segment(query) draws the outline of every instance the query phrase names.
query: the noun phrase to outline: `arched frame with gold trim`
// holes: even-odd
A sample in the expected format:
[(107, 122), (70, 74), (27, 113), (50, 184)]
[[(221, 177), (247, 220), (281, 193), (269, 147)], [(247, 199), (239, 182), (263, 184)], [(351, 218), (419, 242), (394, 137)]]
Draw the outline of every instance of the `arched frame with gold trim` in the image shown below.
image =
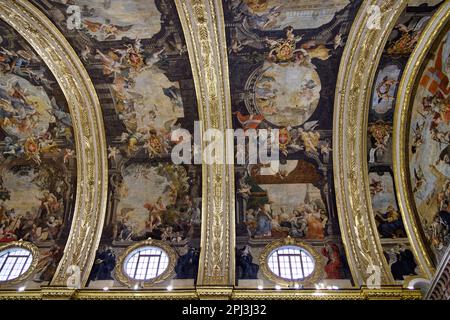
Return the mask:
[(24, 273), (17, 277), (13, 279), (5, 281), (0, 281), (0, 289), (3, 287), (8, 287), (12, 285), (18, 284), (27, 280), (34, 272), (38, 264), (39, 260), (39, 250), (36, 246), (29, 242), (18, 240), (20, 241), (16, 241), (1, 245), (0, 248), (0, 254), (7, 249), (20, 248), (24, 249), (30, 252), (32, 261), (28, 269)]
[(51, 285), (65, 286), (70, 275), (67, 271), (72, 266), (77, 266), (81, 271), (81, 286), (87, 281), (101, 234), (106, 207), (107, 193), (107, 166), (106, 143), (102, 115), (99, 101), (92, 83), (87, 73), (77, 55), (64, 37), (48, 18), (28, 1), (24, 0), (0, 0), (0, 18), (10, 25), (14, 29), (31, 45), (53, 74), (64, 94), (68, 104), (73, 125), (75, 141), (77, 164), (77, 184), (73, 220), (63, 256), (52, 279)]
[(408, 140), (410, 124), (410, 118), (414, 93), (417, 86), (418, 77), (427, 58), (429, 52), (432, 47), (450, 21), (450, 2), (446, 1), (432, 17), (423, 31), (416, 47), (409, 59), (402, 76), (399, 86), (394, 118), (393, 137), (393, 145), (394, 149), (393, 156), (394, 177), (396, 185), (396, 191), (399, 202), (399, 206), (405, 225), (407, 233), (416, 257), (427, 277), (432, 278), (435, 270), (424, 237), (421, 225), (415, 205), (415, 201), (412, 192), (410, 178), (408, 154)]
[[(170, 245), (163, 241), (148, 239), (149, 240), (142, 241), (128, 247), (119, 257), (116, 264), (115, 271), (116, 278), (123, 284), (131, 287), (134, 285), (140, 285), (144, 288), (146, 287), (150, 287), (155, 284), (162, 282), (174, 275), (177, 255)], [(132, 278), (128, 275), (124, 269), (126, 260), (129, 255), (134, 251), (141, 248), (145, 248), (146, 247), (155, 247), (163, 251), (167, 254), (168, 258), (168, 265), (164, 271), (159, 275), (157, 277), (146, 280), (139, 280)]]
[[(408, 1), (380, 0), (363, 1), (356, 18), (352, 26), (342, 58), (336, 86), (335, 107), (333, 125), (333, 165), (336, 194), (336, 201), (341, 232), (346, 253), (354, 280), (357, 285), (364, 285), (374, 269), (378, 267), (381, 278), (381, 284), (387, 285), (395, 283), (383, 252), (376, 227), (370, 195), (367, 156), (367, 128), (371, 91), (380, 58), (389, 36), (400, 15), (406, 7)], [(378, 17), (373, 15), (373, 5), (379, 9), (380, 28), (373, 27), (373, 19)]]
[[(288, 237), (287, 238), (274, 241), (266, 245), (261, 253), (259, 263), (261, 271), (266, 278), (272, 282), (291, 287), (293, 287), (297, 284), (303, 286), (311, 286), (318, 282), (323, 276), (323, 270), (324, 266), (322, 257), (313, 247), (302, 241)], [(286, 246), (298, 247), (299, 249), (304, 250), (314, 259), (314, 269), (312, 273), (303, 279), (291, 280), (276, 275), (270, 268), (268, 264), (268, 259), (272, 252)]]

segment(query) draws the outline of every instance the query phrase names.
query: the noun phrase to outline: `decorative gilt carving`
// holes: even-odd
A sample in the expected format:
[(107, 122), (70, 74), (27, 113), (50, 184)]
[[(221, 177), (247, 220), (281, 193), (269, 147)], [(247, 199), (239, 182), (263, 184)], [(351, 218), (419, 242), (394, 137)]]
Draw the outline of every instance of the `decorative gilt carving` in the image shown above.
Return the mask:
[(379, 289), (369, 289), (364, 287), (359, 290), (341, 290), (337, 291), (331, 290), (303, 290), (286, 292), (273, 290), (259, 290), (255, 292), (254, 290), (236, 290), (233, 294), (232, 299), (241, 300), (295, 300), (421, 300), (422, 298), (420, 291), (407, 289), (397, 286), (387, 286)]
[(163, 299), (170, 300), (182, 300), (187, 299), (192, 300), (206, 298), (211, 299), (215, 298), (220, 299), (224, 299), (228, 297), (237, 300), (417, 300), (422, 299), (421, 291), (406, 289), (399, 286), (387, 286), (380, 289), (372, 289), (364, 288), (352, 290), (288, 290), (232, 290), (220, 287), (208, 287), (206, 291), (200, 290), (176, 290), (172, 291), (162, 290), (141, 290), (137, 291), (129, 290), (110, 290), (106, 293), (102, 290), (88, 290), (84, 289), (72, 291), (65, 291), (60, 294), (54, 294), (44, 290), (20, 292), (14, 291), (0, 291), (0, 300), (28, 300), (59, 299), (63, 298), (77, 300), (159, 300)]
[[(380, 267), (381, 284), (392, 284), (394, 281), (385, 258), (377, 233), (370, 196), (367, 161), (367, 128), (369, 105), (371, 89), (380, 57), (389, 35), (402, 11), (407, 6), (407, 1), (391, 1), (372, 0), (363, 2), (353, 25), (343, 54), (336, 88), (333, 139), (333, 160), (335, 179), (336, 198), (340, 227), (351, 271), (356, 285), (363, 285), (374, 271), (373, 266)], [(370, 9), (372, 5), (379, 6), (381, 14), (379, 28), (371, 23), (374, 18)]]
[(0, 0), (0, 17), (26, 39), (51, 70), (65, 95), (71, 114), (76, 145), (77, 163), (77, 185), (76, 200), (72, 225), (63, 256), (59, 264), (51, 284), (65, 286), (70, 275), (66, 271), (72, 266), (78, 266), (81, 271), (81, 286), (86, 282), (95, 257), (95, 253), (101, 234), (106, 206), (107, 194), (107, 168), (106, 145), (104, 130), (100, 105), (95, 90), (85, 69), (74, 51), (63, 36), (47, 17), (26, 0)]
[[(175, 0), (185, 36), (196, 90), (200, 118), (203, 122), (203, 131), (213, 128), (219, 130), (224, 136), (223, 144), (224, 156), (227, 158), (225, 129), (232, 128), (230, 93), (229, 86), (227, 52), (222, 4), (220, 0), (188, 0)], [(234, 247), (235, 243), (235, 227), (234, 170), (233, 165), (217, 164), (208, 165), (203, 162), (202, 200), (202, 228), (200, 261), (197, 285), (202, 286), (214, 285), (229, 286), (234, 285), (235, 267)]]
[(415, 208), (415, 202), (410, 183), (409, 166), (408, 143), (410, 115), (414, 97), (414, 91), (419, 73), (430, 49), (444, 28), (450, 20), (450, 2), (445, 2), (433, 16), (427, 24), (404, 70), (401, 81), (399, 85), (394, 117), (393, 138), (393, 167), (395, 182), (397, 187), (396, 191), (400, 209), (408, 236), (411, 243), (416, 258), (426, 276), (431, 279), (435, 271), (424, 241), (421, 230), (421, 222), (417, 219), (418, 215)]

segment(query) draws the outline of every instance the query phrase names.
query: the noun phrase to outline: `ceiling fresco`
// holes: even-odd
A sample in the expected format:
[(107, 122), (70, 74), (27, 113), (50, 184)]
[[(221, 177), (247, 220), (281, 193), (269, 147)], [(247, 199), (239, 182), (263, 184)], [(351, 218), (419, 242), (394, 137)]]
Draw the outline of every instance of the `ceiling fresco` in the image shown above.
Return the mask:
[[(198, 265), (195, 258), (198, 254), (201, 214), (201, 167), (197, 165), (174, 165), (171, 159), (171, 151), (176, 143), (171, 141), (171, 133), (178, 128), (188, 129), (193, 134), (194, 122), (198, 117), (195, 90), (183, 35), (173, 1), (160, 0), (116, 1), (36, 1), (34, 3), (59, 27), (81, 58), (95, 86), (102, 108), (107, 137), (110, 183), (107, 213), (101, 243), (97, 254), (101, 263), (94, 264), (89, 286), (103, 286), (105, 281), (115, 281), (114, 267), (118, 257), (124, 249), (135, 243), (149, 238), (165, 241), (172, 245), (179, 256), (193, 255), (194, 259), (180, 259), (178, 278), (195, 278)], [(70, 20), (73, 14), (70, 8), (79, 13), (79, 20)]]
[(449, 231), (450, 219), (449, 199), (450, 173), (449, 169), (450, 159), (448, 114), (449, 104), (450, 50), (450, 37), (449, 26), (447, 25), (439, 40), (435, 43), (424, 64), (413, 100), (409, 132), (409, 144), (408, 153), (409, 161), (410, 181), (417, 211), (427, 239), (431, 247), (437, 261), (440, 261), (449, 243), (450, 235)]
[(52, 278), (62, 254), (71, 226), (75, 196), (76, 176), (76, 158), (71, 119), (63, 93), (47, 67), (21, 36), (4, 22), (0, 20), (0, 242), (4, 244), (21, 239), (32, 243), (38, 247), (40, 254), (39, 261), (30, 282), (30, 287), (37, 287), (41, 285), (47, 285)]
[(345, 41), (359, 6), (359, 1), (319, 1), (315, 3), (292, 1), (224, 1), (226, 29), (229, 51), (230, 84), (235, 128), (251, 129), (280, 128), (280, 170), (269, 175), (261, 173), (261, 165), (235, 166), (237, 190), (236, 225), (237, 247), (242, 249), (237, 252), (237, 278), (244, 279), (266, 279), (255, 266), (251, 275), (246, 271), (249, 267), (248, 256), (253, 257), (251, 264), (257, 265), (262, 248), (272, 241), (290, 236), (312, 245), (321, 255), (324, 262), (324, 277), (326, 282), (351, 287), (351, 278), (340, 236), (334, 199), (332, 164), (332, 132), (333, 106), (336, 78)]
[[(379, 267), (379, 283), (407, 291), (414, 279), (428, 281), (435, 268), (450, 251), (450, 137), (449, 130), (450, 26), (448, 22), (421, 62), (407, 115), (405, 148), (407, 160), (407, 185), (398, 179), (396, 128), (405, 79), (412, 59), (425, 42), (424, 37), (444, 1), (414, 0), (379, 4), (388, 18), (389, 31), (361, 27), (367, 22), (369, 3), (363, 0), (226, 0), (216, 1), (144, 0), (26, 0), (63, 36), (63, 50), (41, 58), (33, 48), (42, 53), (35, 42), (22, 38), (21, 23), (13, 28), (0, 18), (0, 245), (27, 242), (40, 252), (31, 276), (0, 286), (15, 291), (60, 285), (67, 279), (59, 275), (68, 266), (89, 265), (78, 288), (87, 292), (127, 294), (176, 291), (216, 297), (255, 297), (248, 289), (279, 294), (281, 289), (337, 290), (369, 286), (370, 267)], [(69, 75), (57, 81), (51, 72), (49, 60), (61, 54), (78, 67), (63, 73), (87, 70), (86, 82), (93, 106), (100, 104), (105, 136), (95, 138), (93, 152), (87, 136), (93, 123), (82, 118), (94, 114), (76, 110), (64, 82), (77, 83)], [(198, 164), (197, 154), (184, 155), (183, 161), (175, 162), (173, 152), (186, 144), (185, 136), (172, 136), (178, 128), (191, 135), (190, 150), (198, 151), (198, 122), (202, 116), (208, 126), (199, 131), (234, 129), (234, 145), (223, 153), (235, 158), (233, 163)], [(91, 190), (102, 189), (107, 197), (87, 195), (79, 190), (85, 183), (76, 176), (94, 156), (97, 162)], [(276, 138), (279, 150), (270, 149), (265, 156), (279, 160), (264, 162), (262, 151), (253, 149), (251, 133), (266, 129), (268, 150)], [(86, 255), (66, 260), (79, 236), (67, 242), (78, 230), (92, 235)], [(105, 200), (96, 216), (91, 209), (73, 210), (84, 198), (86, 203)], [(404, 212), (403, 189), (414, 204), (414, 212)], [(290, 256), (298, 258), (302, 276), (295, 278)], [(426, 248), (410, 233), (416, 226), (411, 220), (418, 220), (418, 235), (425, 240)], [(84, 121), (87, 132), (81, 132), (77, 124)], [(243, 146), (236, 132), (246, 135)], [(81, 64), (71, 58), (73, 48)], [(156, 275), (146, 279), (149, 268)], [(284, 266), (278, 256), (285, 254)], [(290, 270), (291, 278), (281, 276)]]

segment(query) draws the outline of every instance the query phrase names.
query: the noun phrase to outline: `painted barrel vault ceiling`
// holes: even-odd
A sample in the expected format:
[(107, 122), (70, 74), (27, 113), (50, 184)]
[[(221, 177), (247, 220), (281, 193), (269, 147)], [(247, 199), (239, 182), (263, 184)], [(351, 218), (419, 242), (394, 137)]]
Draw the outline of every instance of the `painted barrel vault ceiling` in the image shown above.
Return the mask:
[[(318, 290), (331, 297), (366, 298), (378, 294), (366, 289), (376, 266), (382, 286), (379, 295), (420, 298), (419, 291), (405, 289), (417, 282), (428, 283), (448, 257), (450, 221), (448, 109), (449, 105), (450, 49), (448, 1), (287, 0), (151, 0), (0, 0), (0, 244), (28, 241), (40, 254), (32, 273), (20, 282), (0, 285), (0, 298), (15, 295), (18, 287), (26, 286), (25, 293), (41, 297), (53, 293), (68, 297), (133, 297), (132, 284), (119, 272), (121, 257), (149, 238), (168, 246), (175, 260), (170, 274), (159, 282), (143, 285), (144, 298), (205, 297), (218, 296), (239, 298), (290, 297), (288, 292), (272, 290), (278, 281), (263, 270), (264, 253), (271, 244), (297, 241), (315, 253), (317, 273), (312, 282), (304, 282), (300, 297), (312, 299)], [(201, 120), (205, 129), (280, 129), (280, 171), (267, 174), (267, 165), (239, 165), (173, 164), (170, 152), (183, 141), (171, 141), (171, 132), (180, 128), (194, 134), (194, 122)], [(67, 288), (75, 265), (80, 282), (79, 291)], [(268, 289), (256, 292), (258, 285)], [(173, 285), (173, 293), (164, 289)]]

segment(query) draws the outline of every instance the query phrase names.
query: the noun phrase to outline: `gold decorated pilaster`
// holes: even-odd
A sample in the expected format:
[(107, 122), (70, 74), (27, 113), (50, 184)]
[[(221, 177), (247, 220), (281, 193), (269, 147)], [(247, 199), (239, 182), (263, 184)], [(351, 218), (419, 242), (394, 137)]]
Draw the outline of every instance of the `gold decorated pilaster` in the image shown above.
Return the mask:
[(107, 192), (107, 169), (106, 144), (100, 104), (91, 80), (76, 54), (64, 37), (48, 18), (28, 1), (24, 0), (0, 0), (0, 18), (9, 24), (30, 44), (52, 72), (63, 92), (67, 101), (72, 119), (76, 147), (77, 169), (77, 185), (73, 221), (62, 259), (51, 282), (51, 286), (65, 286), (70, 275), (67, 271), (78, 267), (81, 272), (81, 286), (87, 281), (101, 234), (106, 206)]
[[(221, 0), (175, 0), (176, 5), (183, 29), (190, 59), (197, 97), (200, 119), (203, 123), (202, 132), (211, 129), (219, 130), (223, 135), (224, 139), (223, 143), (224, 157), (228, 157), (226, 148), (227, 142), (225, 130), (232, 128), (228, 64), (224, 21), (222, 4)], [(235, 225), (234, 172), (233, 165), (219, 164), (203, 164), (202, 191), (202, 223), (201, 248), (199, 270), (197, 282), (197, 286), (234, 286), (235, 271), (234, 241), (235, 235)]]
[[(336, 88), (333, 135), (333, 160), (337, 207), (340, 227), (347, 257), (356, 286), (371, 282), (370, 277), (377, 268), (380, 272), (381, 284), (393, 284), (394, 280), (391, 274), (381, 246), (376, 227), (370, 196), (367, 157), (367, 127), (372, 85), (380, 58), (388, 38), (399, 16), (407, 5), (407, 0), (371, 0), (363, 2), (351, 29), (342, 58)], [(379, 27), (371, 22), (377, 19), (377, 14), (370, 8), (375, 5), (381, 13)]]
[(417, 81), (430, 49), (437, 40), (443, 30), (450, 20), (450, 1), (446, 1), (433, 16), (422, 33), (414, 51), (411, 55), (405, 68), (399, 85), (394, 117), (393, 140), (393, 168), (396, 187), (397, 197), (404, 224), (416, 258), (424, 273), (430, 280), (433, 276), (435, 271), (423, 238), (421, 223), (416, 212), (414, 196), (412, 190), (410, 181), (408, 143), (410, 126), (410, 118), (414, 100), (414, 93)]

